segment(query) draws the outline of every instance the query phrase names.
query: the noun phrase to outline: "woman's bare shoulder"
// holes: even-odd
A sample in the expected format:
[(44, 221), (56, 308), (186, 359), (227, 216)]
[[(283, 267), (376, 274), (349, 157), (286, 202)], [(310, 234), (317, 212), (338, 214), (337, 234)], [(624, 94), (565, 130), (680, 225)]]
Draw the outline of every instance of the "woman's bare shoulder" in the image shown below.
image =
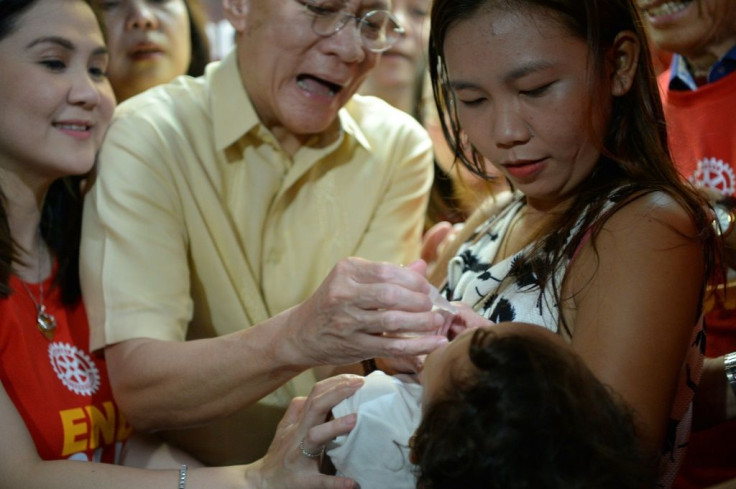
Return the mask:
[(602, 229), (615, 233), (621, 232), (630, 233), (660, 233), (664, 230), (668, 230), (672, 233), (683, 238), (693, 237), (699, 234), (693, 217), (683, 204), (672, 195), (663, 191), (653, 191), (633, 198), (621, 207), (603, 224)]

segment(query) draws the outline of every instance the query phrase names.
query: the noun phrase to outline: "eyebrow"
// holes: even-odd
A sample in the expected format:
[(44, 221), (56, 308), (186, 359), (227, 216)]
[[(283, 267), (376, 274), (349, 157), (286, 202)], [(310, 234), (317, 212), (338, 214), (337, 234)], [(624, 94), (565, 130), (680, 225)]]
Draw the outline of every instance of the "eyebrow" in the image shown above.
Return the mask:
[[(26, 49), (30, 49), (41, 44), (54, 44), (62, 47), (68, 50), (72, 51), (76, 50), (76, 46), (69, 40), (65, 38), (57, 36), (47, 36), (36, 39), (27, 45)], [(92, 56), (108, 54), (108, 48), (101, 46), (92, 51)]]
[[(506, 83), (512, 82), (522, 78), (530, 74), (544, 70), (553, 66), (550, 62), (542, 60), (540, 61), (532, 62), (519, 67), (513, 70), (504, 76), (503, 79)], [(473, 89), (477, 87), (477, 85), (473, 83), (460, 80), (461, 81), (451, 81), (449, 84), (453, 90)]]
[(369, 1), (364, 3), (360, 6), (361, 10), (367, 10), (365, 11), (374, 10), (390, 10), (388, 1), (380, 0), (375, 0), (373, 1)]
[(504, 80), (507, 82), (514, 81), (536, 72), (542, 71), (549, 68), (553, 66), (552, 62), (540, 60), (523, 65), (513, 70), (504, 77)]

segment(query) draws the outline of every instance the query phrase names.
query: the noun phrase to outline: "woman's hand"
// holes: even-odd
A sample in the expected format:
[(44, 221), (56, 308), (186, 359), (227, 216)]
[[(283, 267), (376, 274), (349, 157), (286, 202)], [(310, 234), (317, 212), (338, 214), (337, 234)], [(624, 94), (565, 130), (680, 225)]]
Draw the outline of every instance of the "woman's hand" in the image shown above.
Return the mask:
[(363, 378), (355, 375), (340, 375), (317, 383), (308, 397), (294, 398), (278, 427), (275, 436), (265, 458), (247, 467), (246, 478), (254, 485), (248, 487), (283, 489), (350, 489), (357, 488), (357, 484), (351, 479), (319, 474), (319, 456), (312, 457), (307, 454), (320, 454), (328, 442), (336, 437), (348, 433), (355, 425), (358, 415), (352, 414), (326, 422), (327, 415), (334, 406), (357, 391), (363, 385)]
[(453, 234), (453, 225), (447, 221), (442, 221), (435, 224), (425, 232), (422, 241), (421, 258), (430, 265), (437, 259), (447, 241), (452, 239)]
[(445, 248), (453, 242), (462, 227), (462, 224), (454, 225), (446, 221), (442, 221), (432, 226), (423, 236), (421, 252), (421, 257), (428, 265), (428, 275), (432, 274), (432, 269)]
[(373, 262), (357, 258), (348, 258), (340, 261), (318, 289), (307, 301), (288, 311), (290, 327), (286, 339), (290, 356), (304, 365), (341, 365), (355, 363), (368, 358), (379, 357), (414, 356), (428, 353), (447, 341), (446, 337), (434, 334), (442, 325), (444, 320), (441, 314), (432, 310), (432, 302), (428, 295), (431, 289), (423, 274), (425, 265), (421, 261), (405, 267)]

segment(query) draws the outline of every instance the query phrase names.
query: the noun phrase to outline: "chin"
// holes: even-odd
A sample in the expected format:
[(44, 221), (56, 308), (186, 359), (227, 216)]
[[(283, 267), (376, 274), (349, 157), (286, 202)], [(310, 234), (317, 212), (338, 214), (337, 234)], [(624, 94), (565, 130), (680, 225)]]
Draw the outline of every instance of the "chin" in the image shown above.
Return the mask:
[(379, 72), (375, 72), (373, 75), (377, 82), (386, 85), (410, 85), (416, 83), (415, 74), (413, 70), (402, 70), (400, 66), (395, 66), (388, 69), (390, 67), (386, 66)]
[(93, 169), (95, 162), (95, 156), (90, 157), (89, 155), (79, 155), (78, 158), (59, 165), (62, 169), (65, 177), (66, 176), (84, 175)]
[(311, 135), (324, 133), (334, 126), (338, 118), (337, 111), (329, 111), (325, 110), (320, 112), (309, 112), (307, 111), (303, 114), (299, 114), (289, 118), (288, 123), (284, 124), (290, 132), (294, 134)]

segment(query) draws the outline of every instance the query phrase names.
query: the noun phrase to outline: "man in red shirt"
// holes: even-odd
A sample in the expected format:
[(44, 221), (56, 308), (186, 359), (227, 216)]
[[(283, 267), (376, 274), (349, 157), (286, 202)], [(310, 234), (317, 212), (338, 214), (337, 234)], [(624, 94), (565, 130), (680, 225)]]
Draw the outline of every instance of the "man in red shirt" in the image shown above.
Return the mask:
[(732, 0), (637, 0), (647, 22), (654, 48), (674, 53), (669, 68), (658, 76), (665, 113), (672, 156), (683, 175), (706, 193), (713, 202), (720, 219), (726, 252), (728, 295), (721, 291), (708, 298), (706, 363), (695, 403), (694, 429), (686, 457), (675, 485), (675, 489), (701, 488), (732, 479), (736, 481), (736, 331), (736, 234), (733, 230), (734, 205), (736, 201), (736, 66), (736, 2)]

